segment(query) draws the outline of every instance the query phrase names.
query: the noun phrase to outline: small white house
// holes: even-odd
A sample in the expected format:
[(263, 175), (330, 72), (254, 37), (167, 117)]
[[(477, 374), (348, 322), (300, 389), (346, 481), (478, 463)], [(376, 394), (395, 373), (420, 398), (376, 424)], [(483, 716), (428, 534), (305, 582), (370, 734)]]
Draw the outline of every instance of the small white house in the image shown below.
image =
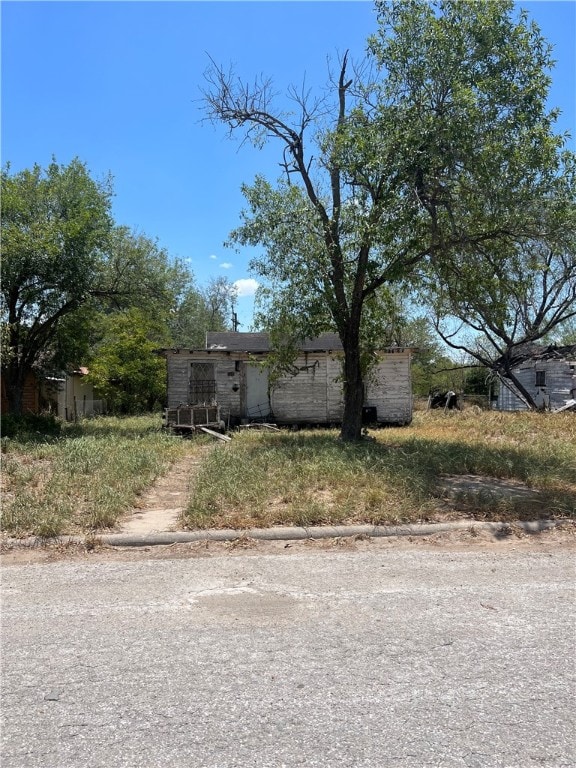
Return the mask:
[[(233, 425), (245, 421), (273, 420), (281, 424), (339, 424), (343, 417), (342, 346), (337, 334), (326, 334), (303, 343), (290, 373), (284, 374), (272, 384), (265, 363), (271, 350), (269, 337), (266, 333), (209, 332), (205, 349), (163, 349), (162, 353), (167, 361), (167, 408), (217, 402), (224, 422)], [(364, 405), (366, 421), (382, 424), (408, 425), (412, 418), (411, 363), (412, 348), (390, 347), (377, 352), (379, 361), (366, 386)]]
[(89, 370), (85, 367), (81, 367), (76, 370), (58, 377), (50, 377), (43, 381), (42, 395), (45, 400), (53, 405), (57, 412), (58, 417), (64, 420), (70, 421), (87, 416), (94, 416), (105, 412), (105, 401), (94, 399), (94, 393), (92, 384), (87, 382), (86, 377)]
[[(533, 344), (519, 348), (512, 365), (512, 371), (541, 409), (554, 410), (564, 406), (571, 400), (576, 399), (576, 345), (557, 346), (546, 346)], [(501, 385), (496, 404), (497, 410), (512, 411), (527, 410), (528, 407), (517, 393), (516, 389), (511, 381), (503, 377), (500, 381)]]

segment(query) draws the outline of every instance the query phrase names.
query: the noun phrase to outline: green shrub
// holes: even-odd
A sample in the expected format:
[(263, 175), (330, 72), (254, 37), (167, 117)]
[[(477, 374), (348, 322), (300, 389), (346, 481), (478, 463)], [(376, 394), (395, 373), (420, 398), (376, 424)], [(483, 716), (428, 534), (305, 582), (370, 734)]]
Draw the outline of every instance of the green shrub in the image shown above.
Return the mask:
[(61, 431), (61, 422), (52, 414), (39, 414), (28, 413), (20, 415), (8, 414), (2, 415), (1, 426), (1, 433), (4, 438), (34, 439), (59, 436)]

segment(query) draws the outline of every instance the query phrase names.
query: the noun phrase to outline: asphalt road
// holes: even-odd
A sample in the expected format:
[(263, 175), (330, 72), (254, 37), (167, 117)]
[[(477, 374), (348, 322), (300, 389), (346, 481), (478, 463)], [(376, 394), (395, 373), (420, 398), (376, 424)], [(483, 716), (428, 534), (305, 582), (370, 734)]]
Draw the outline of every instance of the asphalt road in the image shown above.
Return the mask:
[(277, 768), (283, 766), (401, 768), (516, 768), (576, 766), (576, 689), (575, 674), (574, 552), (386, 550), (371, 552), (297, 552), (283, 556), (255, 554), (201, 558), (78, 563), (64, 562), (6, 567), (3, 572), (2, 641), (2, 768), (136, 767)]

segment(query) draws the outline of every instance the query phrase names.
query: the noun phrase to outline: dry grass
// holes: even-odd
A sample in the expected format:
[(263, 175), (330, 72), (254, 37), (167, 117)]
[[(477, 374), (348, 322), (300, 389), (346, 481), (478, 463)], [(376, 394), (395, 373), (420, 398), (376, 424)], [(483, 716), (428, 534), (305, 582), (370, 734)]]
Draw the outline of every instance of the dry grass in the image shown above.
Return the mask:
[(138, 494), (151, 485), (157, 476), (164, 474), (172, 462), (190, 448), (190, 444), (161, 432), (160, 417), (146, 416), (121, 419), (112, 417), (87, 420), (77, 425), (65, 425), (60, 437), (49, 439), (2, 439), (2, 531), (14, 536), (33, 535), (47, 537), (113, 528), (118, 517), (136, 501)]
[[(452, 413), (417, 413), (411, 427), (371, 431), (371, 439), (357, 445), (342, 444), (333, 430), (272, 433), (241, 433), (232, 443), (212, 453), (200, 471), (187, 514), (188, 527), (227, 527), (240, 528), (290, 524), (307, 525), (359, 523), (383, 524), (463, 517), (490, 519), (519, 519), (576, 516), (576, 419), (573, 414), (514, 414), (471, 410)], [(471, 475), (475, 481), (470, 490), (449, 492), (444, 477)], [(491, 485), (491, 478), (507, 481)]]
[[(223, 527), (244, 528), (294, 524), (303, 526), (365, 522), (379, 524), (434, 520), (463, 517), (506, 520), (545, 517), (576, 517), (576, 418), (574, 414), (509, 414), (471, 410), (456, 413), (418, 412), (411, 427), (370, 431), (371, 438), (353, 446), (339, 442), (337, 431), (324, 430), (276, 433), (244, 431), (226, 445), (217, 444), (203, 460), (185, 519), (189, 528)], [(3, 532), (13, 536), (33, 535), (48, 537), (66, 533), (111, 530), (125, 510), (137, 504), (138, 498), (180, 456), (203, 447), (208, 439), (183, 440), (161, 432), (159, 416), (128, 419), (101, 418), (65, 427), (61, 436), (51, 439), (3, 440)], [(470, 475), (476, 485), (450, 491), (450, 478)], [(489, 482), (495, 478), (523, 493), (502, 493)]]

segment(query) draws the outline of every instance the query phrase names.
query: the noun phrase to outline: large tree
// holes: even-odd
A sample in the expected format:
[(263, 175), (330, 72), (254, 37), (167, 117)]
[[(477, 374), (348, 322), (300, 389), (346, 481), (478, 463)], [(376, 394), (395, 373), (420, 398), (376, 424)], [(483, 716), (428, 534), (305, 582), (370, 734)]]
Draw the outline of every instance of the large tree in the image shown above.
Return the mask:
[(109, 311), (126, 309), (135, 306), (151, 315), (156, 319), (160, 316), (166, 318), (174, 311), (184, 295), (195, 286), (193, 274), (181, 260), (171, 258), (168, 252), (154, 238), (139, 232), (135, 232), (124, 226), (115, 226), (110, 233), (107, 250), (101, 265), (99, 280), (94, 287), (95, 298), (100, 298), (102, 307)]
[(10, 410), (15, 413), (21, 413), (24, 381), (31, 370), (47, 361), (62, 321), (85, 303), (94, 290), (111, 226), (110, 208), (111, 188), (109, 181), (97, 182), (91, 178), (84, 164), (75, 158), (67, 167), (52, 162), (45, 171), (38, 165), (13, 175), (8, 166), (2, 170), (1, 222), (2, 242), (2, 322), (5, 332), (2, 368)]
[[(514, 383), (519, 395), (533, 408), (535, 403), (513, 374), (513, 361), (519, 346), (539, 341), (576, 313), (576, 170), (574, 154), (563, 149), (565, 138), (552, 132), (556, 112), (547, 112), (546, 99), (549, 84), (550, 48), (524, 12), (514, 21), (506, 3), (478, 3), (471, 14), (469, 4), (456, 1), (419, 7), (417, 28), (433, 30), (433, 34), (375, 39), (373, 48), (388, 71), (388, 91), (400, 93), (398, 120), (402, 127), (407, 163), (414, 166), (418, 182), (416, 191), (431, 225), (433, 249), (425, 265), (422, 294), (432, 307), (435, 326), (445, 343)], [(410, 4), (399, 3), (386, 9), (383, 19), (395, 29), (414, 29), (414, 11)], [(451, 43), (439, 49), (438, 33)], [(477, 232), (481, 237), (466, 240), (466, 232)]]
[(201, 348), (206, 344), (206, 331), (224, 331), (231, 327), (234, 302), (236, 297), (236, 291), (232, 283), (225, 276), (209, 280), (205, 287), (201, 288), (191, 284), (180, 296), (175, 310), (171, 315), (168, 321), (172, 345), (178, 347)]
[(512, 1), (474, 3), (459, 1), (396, 0), (376, 3), (380, 25), (369, 46), (373, 66), (353, 69), (344, 55), (335, 78), (331, 78), (329, 95), (315, 99), (305, 90), (290, 90), (291, 104), (277, 104), (270, 80), (257, 80), (250, 86), (214, 63), (209, 71), (205, 98), (208, 115), (258, 145), (269, 138), (280, 141), (284, 177), (275, 184), (260, 178), (243, 188), (249, 206), (231, 239), (242, 244), (263, 246), (265, 255), (253, 263), (257, 272), (267, 280), (271, 292), (268, 316), (302, 336), (330, 326), (338, 331), (344, 348), (345, 405), (341, 435), (344, 440), (360, 439), (365, 366), (378, 339), (381, 299), (398, 281), (415, 280), (418, 273), (490, 247), (496, 256), (515, 243), (539, 236), (546, 227), (543, 211), (555, 199), (558, 178), (565, 171), (560, 157), (564, 139), (553, 134), (554, 115), (545, 109), (551, 63), (549, 47), (525, 14), (517, 15)]
[(536, 410), (539, 405), (515, 374), (517, 356), (529, 345), (550, 341), (576, 314), (576, 219), (553, 244), (529, 240), (509, 248), (507, 253), (495, 253), (491, 248), (461, 260), (454, 260), (437, 271), (436, 280), (429, 288), (428, 295), (432, 306), (435, 326), (442, 339), (453, 349), (467, 354), (514, 390), (529, 408)]
[(192, 275), (184, 265), (170, 258), (154, 239), (121, 226), (115, 226), (110, 214), (111, 182), (98, 182), (92, 179), (85, 165), (77, 159), (65, 166), (53, 162), (44, 170), (39, 165), (12, 175), (8, 166), (2, 171), (2, 372), (11, 413), (21, 412), (24, 381), (31, 370), (42, 372), (61, 370), (86, 363), (92, 348), (110, 331), (109, 315), (136, 307), (154, 326), (161, 322), (166, 331), (163, 335), (164, 342), (169, 342), (168, 326), (186, 297), (196, 290)]

